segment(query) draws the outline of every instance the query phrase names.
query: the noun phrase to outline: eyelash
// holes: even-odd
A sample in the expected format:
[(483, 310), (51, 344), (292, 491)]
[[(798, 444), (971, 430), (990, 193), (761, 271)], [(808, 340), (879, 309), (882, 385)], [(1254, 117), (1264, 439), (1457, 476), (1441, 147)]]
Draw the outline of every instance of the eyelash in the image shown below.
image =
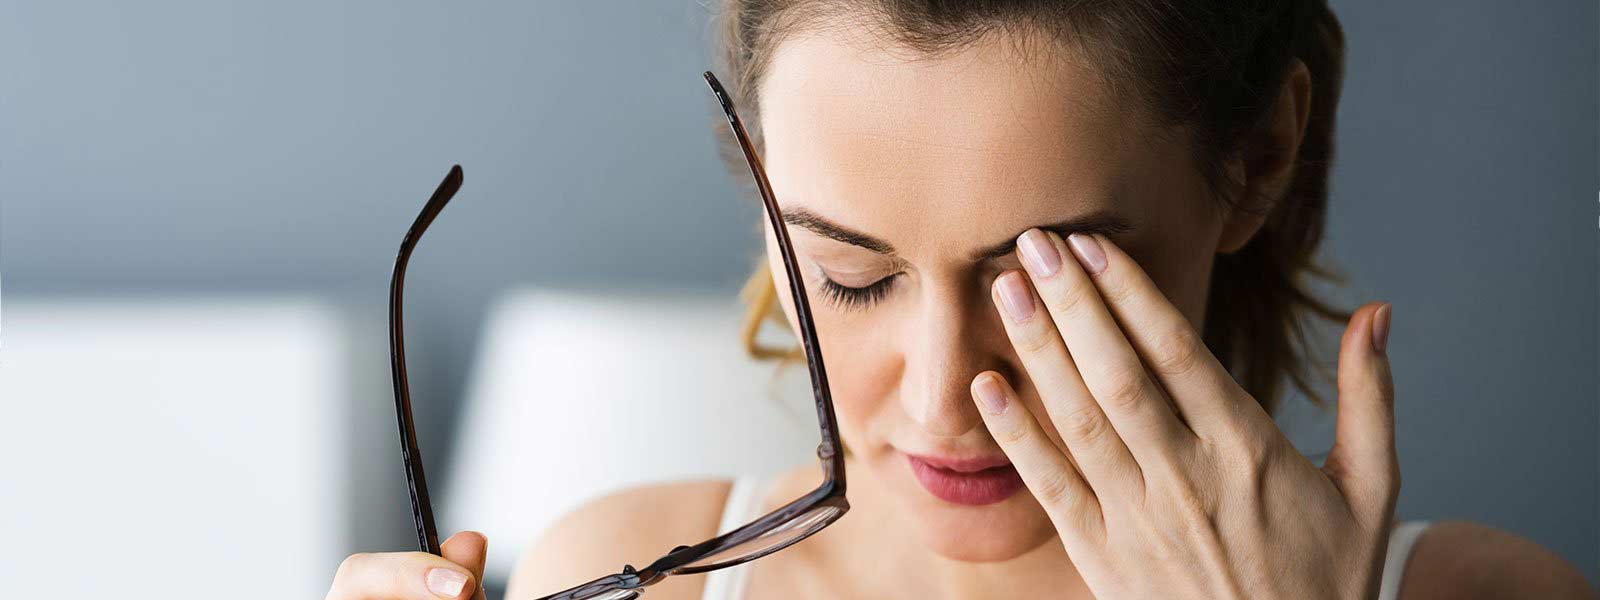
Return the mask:
[(849, 310), (869, 308), (886, 297), (899, 273), (884, 278), (860, 288), (846, 286), (836, 283), (824, 275), (822, 279), (822, 291), (825, 297), (836, 306)]
[[(824, 274), (820, 274), (822, 293), (827, 300), (836, 306), (848, 310), (863, 310), (871, 307), (886, 297), (895, 280), (899, 277), (900, 272), (874, 282), (864, 287), (850, 287), (836, 283)], [(1125, 230), (1122, 228), (1109, 227), (1105, 228), (1088, 228), (1083, 231), (1089, 233), (1100, 233), (1108, 236)]]

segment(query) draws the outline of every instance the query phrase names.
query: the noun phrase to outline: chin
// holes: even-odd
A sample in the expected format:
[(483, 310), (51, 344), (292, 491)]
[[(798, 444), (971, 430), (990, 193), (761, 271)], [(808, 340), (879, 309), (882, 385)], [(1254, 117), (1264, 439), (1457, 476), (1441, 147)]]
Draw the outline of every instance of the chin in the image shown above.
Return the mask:
[(898, 452), (874, 461), (875, 474), (893, 496), (892, 500), (904, 513), (923, 546), (949, 559), (965, 562), (1000, 562), (1020, 556), (1057, 539), (1057, 533), (1047, 514), (1025, 487), (1001, 501), (980, 505), (965, 505), (942, 500), (921, 485)]

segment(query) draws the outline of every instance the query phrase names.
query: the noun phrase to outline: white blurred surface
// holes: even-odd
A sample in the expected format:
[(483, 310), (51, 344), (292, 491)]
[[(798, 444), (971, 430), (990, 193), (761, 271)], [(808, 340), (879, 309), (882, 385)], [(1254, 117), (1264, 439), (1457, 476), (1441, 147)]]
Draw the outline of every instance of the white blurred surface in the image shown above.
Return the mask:
[[(557, 517), (593, 496), (635, 483), (770, 471), (813, 459), (819, 436), (804, 363), (779, 371), (775, 365), (746, 357), (739, 339), (740, 303), (733, 296), (660, 296), (524, 290), (502, 297), (488, 318), (448, 474), (441, 510), (442, 529), (477, 529), (491, 538), (488, 579), (502, 581), (530, 542)], [(640, 558), (617, 556), (617, 567)]]
[(338, 313), (320, 302), (299, 298), (253, 300), (201, 299), (126, 301), (6, 300), (0, 328), (0, 454), (6, 456), (0, 486), (0, 518), (7, 541), (0, 549), (0, 598), (192, 598), (272, 599), (321, 597), (340, 557), (345, 535), (341, 463), (345, 393), (350, 389)]

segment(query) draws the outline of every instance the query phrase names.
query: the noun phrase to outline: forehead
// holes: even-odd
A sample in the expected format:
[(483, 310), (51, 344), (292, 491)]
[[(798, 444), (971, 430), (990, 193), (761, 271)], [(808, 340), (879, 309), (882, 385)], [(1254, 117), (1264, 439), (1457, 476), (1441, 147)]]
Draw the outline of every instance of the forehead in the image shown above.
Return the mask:
[(1111, 205), (1152, 161), (1148, 130), (1133, 111), (1119, 107), (1099, 75), (1063, 47), (1024, 43), (996, 34), (959, 49), (931, 55), (896, 47), (866, 35), (823, 31), (791, 38), (778, 49), (759, 90), (765, 161), (780, 202), (801, 204), (868, 230), (932, 229), (955, 218), (978, 227), (977, 216), (994, 225), (996, 236), (1014, 235), (1008, 228), (1027, 220), (1068, 217)]

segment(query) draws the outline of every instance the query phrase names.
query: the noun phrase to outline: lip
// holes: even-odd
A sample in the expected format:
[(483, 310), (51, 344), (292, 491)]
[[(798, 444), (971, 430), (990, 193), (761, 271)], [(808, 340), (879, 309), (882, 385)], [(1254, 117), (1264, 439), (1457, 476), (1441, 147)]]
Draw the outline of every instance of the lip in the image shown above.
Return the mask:
[(950, 503), (973, 506), (987, 505), (1000, 502), (1014, 495), (1025, 486), (1016, 470), (1009, 460), (1003, 456), (993, 457), (953, 457), (925, 456), (906, 454), (908, 465), (915, 479), (933, 496)]

